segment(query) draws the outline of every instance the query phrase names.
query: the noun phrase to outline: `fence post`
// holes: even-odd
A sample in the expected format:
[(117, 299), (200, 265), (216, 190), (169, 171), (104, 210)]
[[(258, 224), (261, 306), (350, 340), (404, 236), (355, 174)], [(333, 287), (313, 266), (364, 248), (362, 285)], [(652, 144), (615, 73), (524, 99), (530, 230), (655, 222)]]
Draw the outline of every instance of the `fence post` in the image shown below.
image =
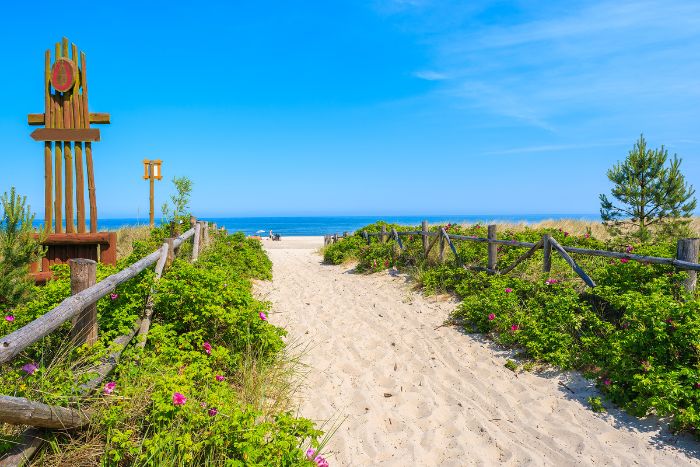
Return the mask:
[(338, 241), (338, 235), (336, 232), (333, 237), (333, 243), (337, 243)]
[(194, 227), (195, 231), (194, 232), (193, 242), (192, 257), (192, 262), (195, 262), (198, 258), (199, 254), (199, 250), (201, 231), (201, 224), (197, 222)]
[(363, 230), (363, 234), (366, 240), (368, 245), (370, 245), (371, 242), (370, 237), (365, 230), (364, 232)]
[(543, 236), (543, 249), (544, 253), (543, 272), (548, 273), (551, 271), (551, 257), (552, 249), (550, 241), (551, 236), (548, 233)]
[(204, 246), (208, 246), (210, 242), (209, 222), (205, 221), (204, 220), (202, 228), (204, 229), (202, 234)]
[[(700, 250), (700, 238), (689, 238), (687, 239), (679, 239), (677, 243), (677, 250), (676, 259), (694, 263), (698, 262), (698, 257)], [(688, 275), (684, 282), (684, 286), (685, 290), (692, 293), (695, 289), (697, 284), (697, 271), (688, 270), (686, 271)]]
[(428, 222), (427, 220), (423, 220), (421, 224), (422, 236), (422, 243), (424, 254), (427, 258), (428, 248), (428, 243), (429, 245), (428, 238)]
[[(487, 268), (491, 271), (495, 271), (497, 266), (497, 244), (489, 242), (488, 245), (488, 261)], [(497, 237), (497, 227), (494, 223), (487, 226), (487, 236), (488, 240), (495, 240)]]
[(346, 231), (344, 231), (343, 236), (343, 238), (347, 238), (348, 236), (348, 232)]
[(445, 239), (443, 234), (442, 236), (442, 228), (440, 228), (440, 232), (439, 233), (440, 237), (439, 242), (439, 249), (440, 247), (439, 254), (439, 261), (442, 263), (444, 260), (444, 255), (446, 244)]
[[(76, 344), (84, 344), (93, 345), (97, 340), (98, 333), (96, 304), (94, 303), (84, 308), (77, 316), (73, 318), (73, 326), (70, 333), (71, 339)], [(92, 260), (79, 258), (77, 259), (69, 259), (71, 295), (74, 295), (96, 284), (96, 262)]]
[(174, 239), (175, 238), (166, 238), (164, 243), (167, 243), (168, 247), (166, 263), (165, 264), (165, 268), (167, 268), (171, 265), (173, 261), (175, 256)]
[(386, 226), (382, 225), (381, 228), (380, 242), (383, 243), (386, 241)]

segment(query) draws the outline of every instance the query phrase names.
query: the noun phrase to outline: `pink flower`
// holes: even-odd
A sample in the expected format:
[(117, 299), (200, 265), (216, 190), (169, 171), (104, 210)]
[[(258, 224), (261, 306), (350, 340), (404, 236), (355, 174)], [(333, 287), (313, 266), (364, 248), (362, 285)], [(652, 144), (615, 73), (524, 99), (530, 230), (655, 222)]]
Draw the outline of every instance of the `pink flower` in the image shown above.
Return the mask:
[(610, 386), (611, 384), (611, 380), (607, 378), (603, 381), (603, 382), (605, 386)]
[(116, 382), (112, 382), (114, 381), (106, 383), (103, 390), (105, 395), (107, 395), (111, 394), (114, 390), (116, 386)]
[(488, 316), (488, 319), (489, 321), (493, 321), (495, 319), (495, 315), (494, 313), (490, 313)]
[(568, 237), (569, 235), (569, 233), (567, 232), (562, 232), (564, 233), (564, 237)]
[(514, 290), (511, 288), (506, 288), (505, 291), (506, 293), (510, 293)]
[(118, 294), (114, 293), (111, 293), (110, 295), (110, 299), (112, 300), (116, 300), (118, 298)]
[(177, 406), (181, 406), (185, 404), (187, 400), (187, 398), (182, 394), (178, 392), (174, 392), (172, 398), (173, 404)]
[(620, 261), (622, 263), (628, 263), (629, 261), (629, 259), (627, 258), (621, 258)]
[(267, 317), (264, 312), (260, 312), (259, 314), (259, 318), (263, 321), (267, 321)]
[(306, 454), (307, 459), (311, 460), (314, 458), (316, 451), (316, 450), (312, 448), (308, 448), (310, 449), (307, 449)]
[(511, 331), (513, 331), (513, 332), (518, 330), (519, 329), (519, 325), (518, 324), (514, 324), (512, 325), (511, 326)]
[(215, 377), (216, 381), (221, 382), (225, 380), (225, 377), (222, 375), (216, 375)]
[(631, 253), (633, 251), (633, 247), (631, 246), (627, 246), (626, 248), (626, 252), (629, 253)]
[(695, 383), (695, 387), (696, 389), (700, 389), (700, 382), (696, 382), (698, 383)]
[(200, 402), (200, 406), (203, 408), (206, 408), (207, 406), (208, 405), (204, 402)]
[(12, 315), (8, 315), (4, 317), (7, 322), (13, 322), (15, 319), (16, 318)]
[(205, 352), (209, 355), (211, 354), (212, 347), (209, 342), (204, 342), (202, 346)]
[(208, 415), (212, 417), (218, 414), (218, 410), (216, 408), (212, 408), (208, 410)]
[(326, 459), (321, 456), (317, 456), (315, 455), (316, 453), (315, 449), (311, 448), (306, 451), (306, 456), (308, 460), (312, 460), (316, 463), (317, 467), (329, 467), (329, 465)]
[(387, 260), (384, 261), (384, 266), (387, 267), (389, 266), (389, 261)]
[(29, 375), (33, 375), (38, 368), (38, 366), (34, 363), (26, 363), (21, 369)]
[(584, 236), (584, 238), (588, 239), (589, 237), (590, 239), (590, 234), (588, 233), (587, 232)]
[(548, 285), (555, 284), (559, 282), (558, 280), (554, 279), (548, 279), (544, 282)]

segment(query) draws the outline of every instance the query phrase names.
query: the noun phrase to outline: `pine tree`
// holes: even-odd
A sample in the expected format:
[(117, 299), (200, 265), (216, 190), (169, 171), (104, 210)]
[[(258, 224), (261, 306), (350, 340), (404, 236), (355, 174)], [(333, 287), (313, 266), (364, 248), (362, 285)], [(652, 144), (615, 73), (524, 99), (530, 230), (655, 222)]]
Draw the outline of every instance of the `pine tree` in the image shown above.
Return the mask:
[(0, 218), (0, 309), (9, 309), (18, 304), (20, 300), (26, 297), (32, 288), (33, 281), (28, 275), (29, 264), (40, 259), (44, 252), (34, 235), (33, 223), (34, 217), (29, 206), (26, 205), (26, 197), (18, 196), (13, 186), (9, 194), (5, 192), (0, 198), (3, 211), (2, 218)]
[(680, 169), (681, 160), (675, 154), (668, 165), (668, 152), (662, 145), (660, 149), (649, 149), (642, 134), (623, 162), (615, 164), (607, 173), (609, 180), (614, 183), (611, 194), (620, 204), (616, 205), (603, 194), (600, 195), (601, 207), (600, 211), (603, 222), (613, 235), (624, 235), (643, 242), (649, 241), (656, 235), (682, 235), (687, 228), (689, 219), (697, 205), (693, 187), (688, 185)]

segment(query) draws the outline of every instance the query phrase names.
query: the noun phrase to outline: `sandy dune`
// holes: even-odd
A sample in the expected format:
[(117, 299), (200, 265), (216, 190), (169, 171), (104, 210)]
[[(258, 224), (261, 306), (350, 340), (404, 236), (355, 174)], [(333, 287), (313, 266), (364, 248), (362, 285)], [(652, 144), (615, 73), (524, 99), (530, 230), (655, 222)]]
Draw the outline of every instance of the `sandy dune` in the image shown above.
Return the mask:
[(455, 465), (699, 465), (700, 444), (687, 437), (677, 437), (662, 428), (662, 422), (636, 419), (612, 408), (606, 415), (597, 415), (587, 408), (586, 398), (596, 392), (585, 379), (569, 374), (515, 374), (503, 366), (507, 355), (479, 337), (465, 334), (453, 327), (439, 327), (455, 303), (426, 298), (409, 290), (403, 277), (386, 273), (367, 276), (352, 273), (349, 267), (323, 265), (316, 251), (323, 239), (305, 237), (263, 242), (274, 265), (274, 281), (257, 284), (257, 294), (273, 303), (270, 322), (287, 327), (290, 339), (311, 342), (312, 348), (304, 358), (312, 370), (301, 398), (300, 414), (319, 421), (341, 417), (346, 419), (325, 450), (332, 465), (364, 466), (379, 465), (416, 466)]

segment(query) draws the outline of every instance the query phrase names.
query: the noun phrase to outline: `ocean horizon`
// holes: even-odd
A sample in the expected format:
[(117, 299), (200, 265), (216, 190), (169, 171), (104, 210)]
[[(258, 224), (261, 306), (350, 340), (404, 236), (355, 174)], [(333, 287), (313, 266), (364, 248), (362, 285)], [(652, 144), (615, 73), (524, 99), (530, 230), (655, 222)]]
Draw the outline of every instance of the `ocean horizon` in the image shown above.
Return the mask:
[[(489, 222), (528, 223), (534, 223), (546, 220), (554, 220), (571, 219), (589, 221), (601, 220), (599, 214), (514, 214), (512, 215), (452, 215), (402, 216), (283, 216), (249, 217), (203, 217), (199, 219), (215, 223), (220, 227), (224, 227), (230, 232), (240, 231), (248, 235), (267, 235), (270, 230), (283, 236), (314, 236), (347, 232), (351, 233), (366, 225), (381, 220), (402, 225), (419, 225), (423, 219), (433, 224), (452, 223), (485, 223)], [(98, 231), (115, 230), (124, 227), (134, 227), (148, 225), (148, 219), (138, 218), (106, 218), (98, 220)], [(42, 225), (42, 221), (35, 221), (36, 228)], [(156, 224), (161, 224), (161, 220), (156, 220)]]

